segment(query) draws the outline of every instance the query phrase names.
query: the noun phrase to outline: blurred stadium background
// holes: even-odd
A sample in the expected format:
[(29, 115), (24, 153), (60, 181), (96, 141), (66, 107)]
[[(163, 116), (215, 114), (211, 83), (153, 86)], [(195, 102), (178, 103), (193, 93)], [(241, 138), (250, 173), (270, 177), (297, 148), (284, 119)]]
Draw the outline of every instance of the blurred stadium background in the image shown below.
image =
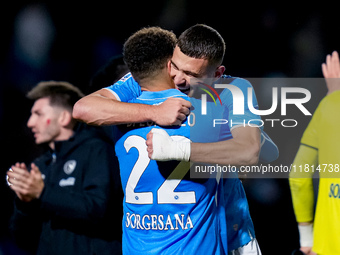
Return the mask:
[[(1, 213), (0, 230), (0, 254), (22, 254), (13, 245), (10, 240), (7, 226), (11, 211), (13, 195), (5, 184), (5, 173), (10, 166), (17, 161), (28, 162), (39, 153), (33, 142), (30, 132), (25, 126), (30, 112), (30, 105), (25, 98), (25, 93), (38, 82), (42, 80), (66, 80), (81, 88), (85, 92), (94, 73), (112, 57), (121, 53), (122, 45), (126, 38), (141, 27), (157, 25), (173, 31), (178, 35), (188, 27), (197, 23), (204, 23), (218, 30), (225, 40), (227, 48), (224, 62), (227, 74), (240, 77), (322, 77), (321, 64), (332, 50), (340, 50), (340, 44), (338, 11), (336, 6), (322, 6), (322, 2), (295, 5), (287, 3), (272, 5), (259, 4), (258, 1), (247, 4), (242, 2), (226, 1), (217, 2), (186, 0), (173, 0), (153, 1), (92, 1), (75, 3), (75, 1), (51, 1), (44, 3), (37, 1), (22, 1), (2, 3), (2, 14), (0, 18), (1, 37), (0, 44), (0, 120), (1, 135), (0, 142), (3, 152), (0, 162)], [(291, 202), (290, 193), (287, 179), (247, 179), (244, 183), (258, 240), (264, 254), (286, 255), (299, 246), (297, 230)], [(279, 127), (265, 129), (279, 147), (281, 155), (276, 164), (291, 164), (298, 147), (300, 138), (310, 118), (306, 118), (291, 132)], [(313, 104), (310, 109), (314, 110), (326, 91), (321, 85), (312, 92)], [(271, 102), (266, 93), (261, 93), (262, 87), (254, 84), (260, 107)]]

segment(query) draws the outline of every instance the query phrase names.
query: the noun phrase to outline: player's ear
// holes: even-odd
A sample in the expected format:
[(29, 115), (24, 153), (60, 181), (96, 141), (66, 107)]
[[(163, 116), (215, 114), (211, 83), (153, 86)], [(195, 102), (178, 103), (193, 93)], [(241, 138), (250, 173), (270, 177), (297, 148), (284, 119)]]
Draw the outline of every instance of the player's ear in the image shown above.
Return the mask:
[(222, 65), (220, 66), (216, 69), (214, 78), (220, 78), (223, 74), (225, 70), (225, 66)]
[(63, 112), (62, 110), (59, 116), (59, 122), (61, 126), (65, 127), (69, 125), (72, 121), (72, 113), (67, 110), (63, 110)]
[(167, 64), (168, 72), (171, 73), (171, 60), (169, 60)]

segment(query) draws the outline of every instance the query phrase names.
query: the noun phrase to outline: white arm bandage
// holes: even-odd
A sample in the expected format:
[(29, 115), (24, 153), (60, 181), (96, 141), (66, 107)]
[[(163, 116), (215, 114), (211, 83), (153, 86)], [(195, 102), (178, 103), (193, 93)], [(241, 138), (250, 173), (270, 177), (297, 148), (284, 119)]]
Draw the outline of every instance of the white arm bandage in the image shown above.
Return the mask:
[(313, 245), (313, 224), (309, 224), (311, 225), (298, 225), (299, 232), (300, 238), (300, 246), (303, 247), (312, 247)]
[(191, 149), (191, 144), (190, 140), (186, 139), (185, 141), (176, 141), (169, 136), (167, 132), (164, 129), (154, 128), (151, 131), (153, 134), (152, 142), (153, 146), (153, 153), (151, 159), (162, 161), (174, 160), (185, 161), (189, 161), (190, 157)]

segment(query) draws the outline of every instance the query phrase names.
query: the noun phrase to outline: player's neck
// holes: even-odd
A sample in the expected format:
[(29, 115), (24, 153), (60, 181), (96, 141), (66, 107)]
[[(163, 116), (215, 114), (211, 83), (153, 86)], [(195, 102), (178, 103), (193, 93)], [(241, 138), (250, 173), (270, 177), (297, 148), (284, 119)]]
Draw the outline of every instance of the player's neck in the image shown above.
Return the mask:
[(168, 72), (167, 69), (163, 69), (158, 75), (148, 78), (143, 79), (140, 83), (142, 90), (149, 91), (160, 91), (170, 89), (174, 89), (175, 87), (175, 85)]

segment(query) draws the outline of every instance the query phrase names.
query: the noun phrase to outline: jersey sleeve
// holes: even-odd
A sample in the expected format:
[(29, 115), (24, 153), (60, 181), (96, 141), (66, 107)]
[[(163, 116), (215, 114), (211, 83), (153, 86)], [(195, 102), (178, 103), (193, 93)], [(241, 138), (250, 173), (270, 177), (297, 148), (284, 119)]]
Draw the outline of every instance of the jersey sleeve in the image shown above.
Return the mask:
[(314, 215), (314, 196), (313, 181), (312, 177), (313, 175), (313, 171), (304, 171), (305, 164), (308, 164), (309, 167), (317, 164), (318, 151), (313, 148), (303, 145), (301, 145), (295, 158), (293, 163), (289, 177), (289, 181), (292, 199), (293, 205), (294, 210), (297, 222), (309, 222), (313, 221)]
[(320, 106), (316, 110), (301, 139), (301, 144), (292, 165), (289, 177), (289, 181), (293, 205), (294, 211), (296, 216), (297, 222), (309, 222), (313, 220), (314, 216), (314, 194), (312, 177), (315, 172), (310, 169), (313, 167), (315, 168), (318, 163), (318, 126), (320, 115)]
[(132, 100), (133, 99), (138, 97), (141, 93), (141, 89), (139, 85), (134, 79), (131, 74), (132, 73), (128, 73), (118, 81), (112, 85), (108, 87), (104, 88), (106, 89), (113, 93), (117, 100), (121, 101), (122, 102), (127, 102)]

